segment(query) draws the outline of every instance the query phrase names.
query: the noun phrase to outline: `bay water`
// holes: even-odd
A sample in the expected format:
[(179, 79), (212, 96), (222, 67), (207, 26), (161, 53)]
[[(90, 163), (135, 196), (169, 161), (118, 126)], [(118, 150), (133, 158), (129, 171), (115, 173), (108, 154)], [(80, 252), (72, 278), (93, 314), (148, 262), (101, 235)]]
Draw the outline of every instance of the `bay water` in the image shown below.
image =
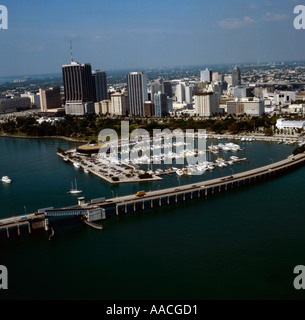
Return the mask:
[[(305, 264), (305, 214), (303, 202), (305, 191), (305, 168), (300, 168), (281, 177), (210, 197), (134, 213), (112, 217), (102, 222), (105, 231), (93, 230), (75, 218), (63, 218), (49, 222), (55, 231), (54, 240), (49, 241), (47, 232), (43, 230), (29, 234), (25, 229), (19, 237), (13, 230), (8, 240), (4, 231), (0, 235), (0, 265), (7, 266), (9, 277), (9, 290), (0, 290), (0, 299), (98, 299), (102, 300), (163, 299), (304, 299), (304, 293), (295, 289), (293, 285), (295, 266)], [(250, 160), (233, 166), (191, 177), (163, 176), (163, 181), (112, 185), (65, 162), (56, 155), (57, 148), (68, 149), (80, 144), (56, 139), (26, 139), (0, 138), (0, 176), (7, 175), (14, 181), (9, 185), (0, 182), (0, 219), (33, 212), (40, 208), (51, 207), (58, 208), (77, 204), (77, 197), (67, 193), (76, 178), (79, 189), (83, 190), (86, 200), (101, 197), (107, 198), (135, 193), (140, 190), (155, 190), (220, 177), (255, 168), (286, 158), (294, 150), (293, 146), (262, 142), (235, 142), (245, 149), (236, 155)], [(233, 154), (225, 153), (221, 157), (227, 158)]]

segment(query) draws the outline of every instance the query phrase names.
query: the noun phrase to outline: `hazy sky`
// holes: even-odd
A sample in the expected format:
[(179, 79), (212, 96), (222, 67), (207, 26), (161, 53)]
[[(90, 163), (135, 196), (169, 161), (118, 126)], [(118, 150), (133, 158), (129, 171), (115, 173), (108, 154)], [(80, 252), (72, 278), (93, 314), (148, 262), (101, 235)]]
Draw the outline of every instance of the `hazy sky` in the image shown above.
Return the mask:
[(73, 40), (73, 54), (76, 61), (83, 63), (88, 62), (92, 64), (93, 69), (109, 70), (134, 68), (136, 70), (146, 67), (186, 65), (200, 65), (265, 61), (294, 60), (303, 60), (305, 56), (305, 30), (295, 30), (293, 26), (294, 15), (293, 10), (297, 4), (302, 4), (302, 1), (292, 0), (179, 0), (117, 0), (113, 1), (103, 0), (55, 0), (51, 1), (39, 0), (0, 0), (0, 4), (5, 5), (8, 9), (9, 30), (0, 30), (0, 76), (61, 72), (61, 65), (70, 62), (70, 40)]

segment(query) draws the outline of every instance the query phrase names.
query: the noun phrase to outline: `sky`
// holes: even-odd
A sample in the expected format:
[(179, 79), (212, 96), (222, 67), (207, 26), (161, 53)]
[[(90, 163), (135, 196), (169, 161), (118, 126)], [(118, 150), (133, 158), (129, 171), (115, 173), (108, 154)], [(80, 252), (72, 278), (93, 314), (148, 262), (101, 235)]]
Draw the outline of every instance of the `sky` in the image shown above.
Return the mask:
[(297, 4), (305, 4), (305, 0), (209, 0), (117, 0), (113, 1), (103, 0), (48, 0), (0, 0), (0, 4), (8, 8), (8, 30), (0, 29), (0, 76), (9, 76), (31, 74), (60, 73), (62, 65), (70, 62), (70, 39), (73, 45), (73, 56), (76, 61), (82, 63), (91, 63), (93, 69), (107, 70), (132, 69), (139, 72), (142, 68), (184, 66), (191, 65), (234, 64), (255, 62), (304, 60), (305, 46), (305, 30), (296, 30), (292, 24), (296, 15), (292, 12)]

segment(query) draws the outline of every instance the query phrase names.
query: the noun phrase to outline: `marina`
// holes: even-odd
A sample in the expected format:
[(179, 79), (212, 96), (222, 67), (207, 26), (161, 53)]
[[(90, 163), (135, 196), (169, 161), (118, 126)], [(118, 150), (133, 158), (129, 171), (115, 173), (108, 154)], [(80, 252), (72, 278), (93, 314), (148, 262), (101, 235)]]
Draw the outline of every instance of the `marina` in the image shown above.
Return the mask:
[[(244, 157), (230, 156), (230, 153), (236, 153), (243, 150), (239, 145), (231, 142), (225, 143), (219, 143), (216, 145), (210, 144), (206, 150), (191, 149), (186, 142), (178, 142), (166, 143), (161, 138), (157, 141), (164, 143), (156, 145), (151, 145), (152, 141), (149, 141), (149, 146), (135, 146), (131, 144), (126, 146), (122, 144), (120, 152), (116, 153), (108, 154), (91, 153), (87, 154), (81, 153), (78, 148), (56, 153), (58, 156), (62, 157), (65, 162), (71, 161), (76, 169), (82, 168), (85, 173), (91, 173), (112, 184), (142, 182), (157, 181), (162, 180), (162, 176), (175, 174), (179, 176), (188, 175), (200, 175), (207, 171), (216, 169), (215, 167), (221, 168), (233, 165), (248, 160)], [(131, 160), (123, 160), (122, 156), (132, 152), (141, 153), (142, 155)], [(226, 155), (226, 159), (219, 157), (213, 161), (209, 154), (220, 154)], [(189, 157), (198, 157), (198, 163), (194, 164), (188, 164)], [(204, 156), (205, 161), (200, 161), (200, 155)], [(206, 158), (211, 158), (211, 161), (207, 161)], [(184, 165), (179, 165), (184, 162)]]

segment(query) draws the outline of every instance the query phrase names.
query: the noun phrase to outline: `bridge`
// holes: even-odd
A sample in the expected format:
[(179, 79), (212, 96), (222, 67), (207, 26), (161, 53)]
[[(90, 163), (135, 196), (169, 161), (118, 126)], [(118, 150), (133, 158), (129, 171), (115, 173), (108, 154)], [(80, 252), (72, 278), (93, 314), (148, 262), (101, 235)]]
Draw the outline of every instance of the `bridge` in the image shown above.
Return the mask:
[(214, 194), (231, 190), (251, 184), (260, 182), (280, 176), (305, 164), (305, 152), (274, 163), (269, 165), (228, 176), (181, 186), (174, 187), (160, 190), (147, 192), (141, 197), (134, 195), (130, 195), (107, 199), (104, 198), (94, 199), (87, 203), (83, 197), (78, 198), (78, 205), (66, 208), (57, 209), (51, 208), (41, 209), (34, 214), (6, 219), (0, 220), (0, 229), (6, 229), (8, 233), (8, 228), (13, 227), (18, 227), (22, 225), (27, 225), (30, 232), (30, 228), (39, 228), (44, 227), (47, 231), (48, 221), (49, 218), (61, 216), (79, 216), (93, 226), (93, 222), (106, 219), (106, 210), (110, 208), (115, 210), (116, 215), (123, 213), (127, 214), (130, 209), (134, 212), (139, 210), (152, 209), (152, 208), (188, 200), (204, 198)]
[(147, 206), (151, 208), (158, 206), (168, 205), (173, 202), (176, 203), (182, 199), (182, 201), (191, 200), (194, 198), (199, 198), (206, 197), (213, 194), (239, 188), (239, 187), (277, 177), (287, 172), (305, 164), (305, 154), (301, 154), (294, 156), (290, 156), (286, 159), (263, 167), (228, 176), (192, 184), (155, 191), (148, 192), (142, 197), (138, 197), (134, 195), (115, 198), (107, 200), (107, 206), (111, 206), (115, 207), (116, 214), (119, 215), (121, 212), (128, 213), (128, 206), (132, 206), (133, 211), (137, 211), (139, 206), (144, 210)]

